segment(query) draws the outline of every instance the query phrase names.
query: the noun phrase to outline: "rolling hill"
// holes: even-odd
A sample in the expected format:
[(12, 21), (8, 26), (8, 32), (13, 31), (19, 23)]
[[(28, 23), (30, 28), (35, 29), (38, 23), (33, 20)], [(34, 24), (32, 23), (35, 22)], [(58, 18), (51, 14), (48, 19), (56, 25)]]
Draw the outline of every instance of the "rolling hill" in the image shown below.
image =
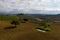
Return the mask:
[[(18, 28), (10, 29), (7, 30), (3, 28), (11, 26), (11, 24), (9, 20), (6, 20), (0, 21), (0, 40), (60, 40), (60, 23), (56, 23), (52, 22), (50, 28), (53, 30), (50, 32), (45, 32), (47, 33), (40, 32), (34, 29), (39, 26), (41, 26), (39, 24), (40, 20), (43, 20), (35, 17), (33, 17), (26, 15), (21, 15), (23, 16), (20, 15), (18, 16), (20, 20), (20, 23), (17, 27)], [(28, 19), (28, 21), (24, 23), (21, 22), (22, 20), (23, 19)]]

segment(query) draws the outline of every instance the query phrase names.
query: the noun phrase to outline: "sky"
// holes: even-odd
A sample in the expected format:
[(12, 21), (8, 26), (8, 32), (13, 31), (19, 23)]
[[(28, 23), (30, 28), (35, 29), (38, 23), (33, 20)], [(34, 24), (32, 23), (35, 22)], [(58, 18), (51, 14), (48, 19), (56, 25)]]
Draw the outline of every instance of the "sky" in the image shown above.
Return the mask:
[(60, 11), (60, 0), (0, 0), (0, 12), (10, 12), (15, 10), (15, 11), (19, 10), (17, 11), (23, 10), (24, 12), (28, 12), (34, 10), (38, 10), (51, 11)]

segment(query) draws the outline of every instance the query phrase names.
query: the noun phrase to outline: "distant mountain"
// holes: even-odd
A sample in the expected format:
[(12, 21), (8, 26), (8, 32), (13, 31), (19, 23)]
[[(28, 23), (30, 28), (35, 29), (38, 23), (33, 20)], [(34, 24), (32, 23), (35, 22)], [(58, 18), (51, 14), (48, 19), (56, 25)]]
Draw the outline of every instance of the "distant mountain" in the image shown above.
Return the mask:
[(60, 14), (60, 11), (51, 11), (39, 10), (29, 10), (27, 11), (14, 9), (15, 10), (13, 10), (9, 12), (0, 12), (0, 13), (7, 14), (16, 14), (20, 13), (31, 14), (46, 14), (51, 15), (56, 14)]

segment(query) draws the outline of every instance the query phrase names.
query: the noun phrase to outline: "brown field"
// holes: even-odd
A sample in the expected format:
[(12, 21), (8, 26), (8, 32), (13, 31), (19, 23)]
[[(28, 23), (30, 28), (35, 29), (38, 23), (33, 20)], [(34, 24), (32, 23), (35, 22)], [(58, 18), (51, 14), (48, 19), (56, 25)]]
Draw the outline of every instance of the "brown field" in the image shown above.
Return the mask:
[(11, 25), (9, 21), (0, 21), (0, 40), (60, 40), (60, 24), (58, 23), (52, 23), (50, 27), (52, 30), (51, 32), (43, 33), (44, 32), (39, 32), (36, 30), (34, 29), (38, 26), (40, 26), (38, 24), (30, 23), (19, 23), (21, 24), (16, 27), (18, 28), (5, 30), (4, 28), (10, 26)]

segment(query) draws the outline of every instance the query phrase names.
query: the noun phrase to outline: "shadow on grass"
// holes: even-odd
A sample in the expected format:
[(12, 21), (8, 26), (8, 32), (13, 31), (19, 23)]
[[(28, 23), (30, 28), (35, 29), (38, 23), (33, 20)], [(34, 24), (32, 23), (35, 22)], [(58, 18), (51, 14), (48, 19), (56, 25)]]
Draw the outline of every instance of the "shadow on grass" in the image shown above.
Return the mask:
[(11, 29), (15, 29), (17, 27), (15, 26), (10, 26), (3, 28), (6, 30)]

